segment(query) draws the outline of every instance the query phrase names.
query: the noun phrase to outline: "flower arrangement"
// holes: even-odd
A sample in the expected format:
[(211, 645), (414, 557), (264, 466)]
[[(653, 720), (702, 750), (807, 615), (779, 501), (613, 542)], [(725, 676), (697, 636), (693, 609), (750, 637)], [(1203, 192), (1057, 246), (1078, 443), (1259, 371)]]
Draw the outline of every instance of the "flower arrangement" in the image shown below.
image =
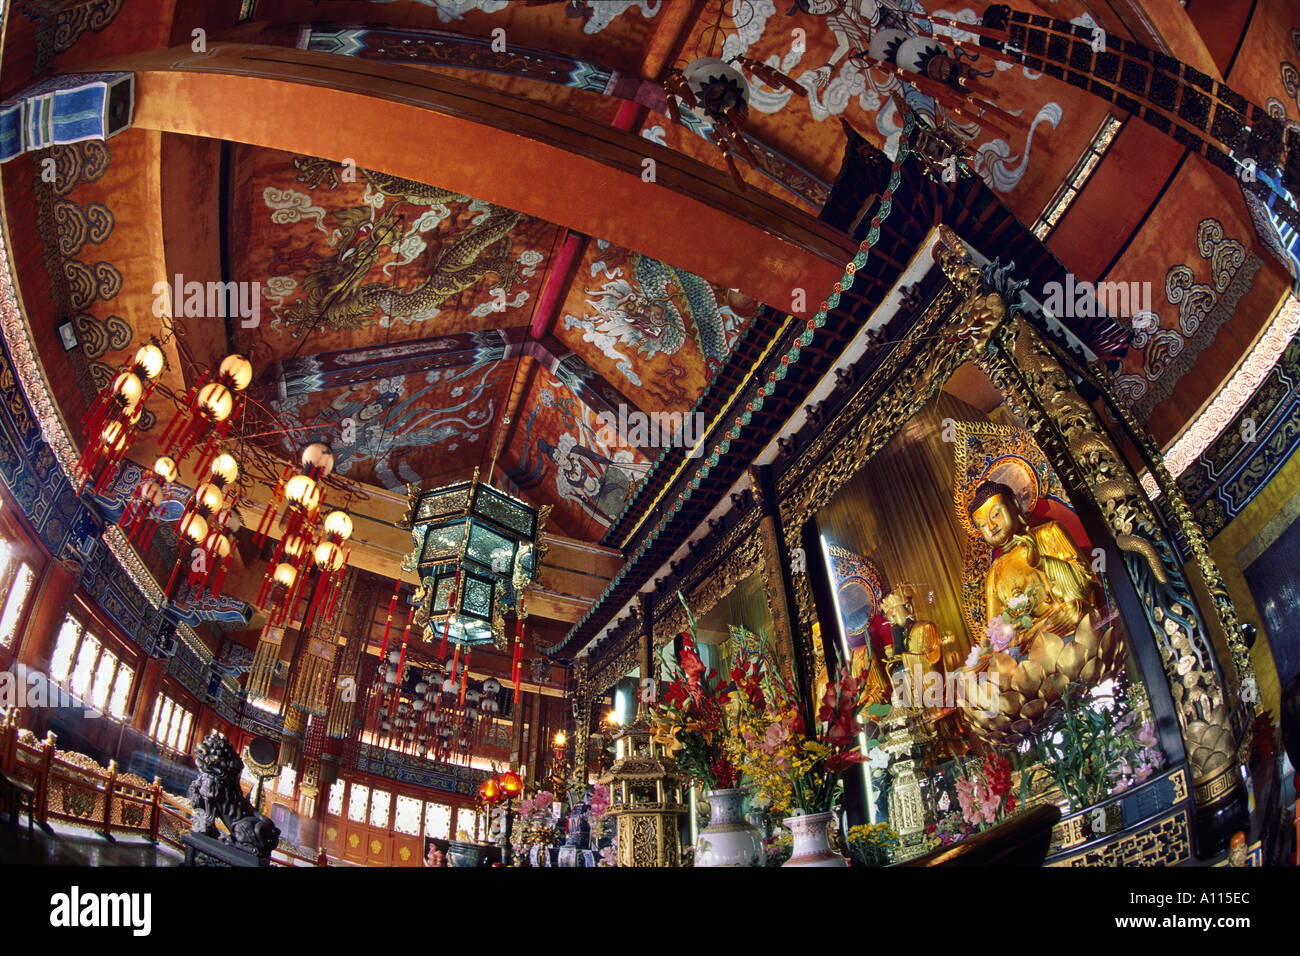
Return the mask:
[(521, 800), (512, 832), (512, 845), (516, 866), (529, 866), (530, 849), (534, 846), (545, 847), (564, 842), (562, 830), (556, 826), (557, 820), (554, 808), (555, 794), (548, 790), (540, 790), (533, 797)]
[(733, 734), (733, 686), (725, 683), (713, 669), (706, 668), (696, 649), (697, 626), (695, 617), (687, 606), (689, 634), (684, 633), (676, 673), (654, 709), (655, 738), (671, 752), (682, 775), (706, 790), (730, 789), (739, 785), (739, 774), (725, 744)]
[[(739, 696), (738, 734), (727, 744), (733, 759), (759, 795), (774, 811), (814, 813), (829, 811), (834, 805), (843, 771), (853, 764), (869, 760), (859, 743), (864, 730), (860, 714), (866, 706), (863, 680), (844, 673), (826, 686), (811, 733), (797, 709), (793, 687), (776, 679), (754, 659), (740, 667), (746, 692)], [(868, 750), (877, 742), (868, 740)]]
[(975, 830), (981, 830), (1004, 819), (1015, 811), (1017, 804), (1016, 796), (1011, 793), (1012, 780), (1010, 762), (999, 754), (989, 753), (976, 773), (956, 780), (955, 785), (962, 821)]
[(1165, 757), (1158, 748), (1154, 726), (1148, 722), (1137, 724), (1137, 711), (1119, 716), (1112, 696), (1092, 694), (1087, 686), (1072, 683), (1062, 695), (1065, 703), (1064, 719), (1058, 730), (1042, 741), (1046, 767), (1064, 793), (1071, 809), (1077, 811), (1096, 803), (1107, 796), (1122, 792), (1152, 776), (1164, 765)]
[(603, 784), (595, 784), (582, 800), (587, 807), (587, 817), (590, 828), (590, 838), (593, 848), (613, 830), (613, 820), (608, 814), (612, 801), (612, 797), (609, 787)]
[(889, 862), (891, 852), (899, 843), (898, 835), (887, 823), (852, 826), (848, 828), (846, 841), (849, 858), (855, 863), (861, 866), (884, 866)]
[(611, 804), (611, 794), (608, 786), (604, 784), (595, 784), (588, 799), (591, 815), (596, 819), (601, 819), (605, 817)]
[(1018, 660), (1040, 631), (1035, 626), (1034, 609), (1042, 603), (1040, 595), (1043, 590), (1042, 585), (1031, 585), (1028, 591), (1011, 596), (1007, 601), (1003, 613), (990, 619), (985, 629), (984, 638), (980, 645), (973, 647), (965, 663), (968, 668), (976, 668), (982, 659), (994, 653), (1005, 653)]
[(553, 823), (555, 797), (553, 792), (548, 790), (540, 790), (530, 799), (522, 799), (517, 812), (521, 823)]
[(515, 858), (517, 865), (527, 865), (533, 847), (539, 847), (544, 851), (548, 848), (561, 843), (563, 839), (562, 835), (556, 827), (540, 823), (533, 822), (520, 827), (518, 842), (514, 843)]
[(958, 843), (977, 832), (975, 828), (966, 822), (960, 810), (954, 809), (946, 813), (938, 822), (927, 827), (927, 835), (938, 845), (949, 846)]
[(789, 859), (793, 851), (793, 842), (791, 834), (782, 828), (763, 841), (765, 865), (774, 867), (783, 865), (785, 861)]

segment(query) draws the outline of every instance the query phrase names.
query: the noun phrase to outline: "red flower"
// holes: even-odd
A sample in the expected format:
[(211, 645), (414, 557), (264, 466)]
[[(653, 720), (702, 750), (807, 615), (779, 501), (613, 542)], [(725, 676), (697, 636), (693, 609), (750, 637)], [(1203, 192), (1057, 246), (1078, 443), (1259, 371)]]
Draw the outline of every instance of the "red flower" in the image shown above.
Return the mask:
[(857, 714), (858, 709), (857, 698), (859, 682), (850, 676), (844, 676), (839, 680), (828, 685), (824, 693), (818, 713), (818, 720), (827, 724), (826, 740), (833, 745), (842, 746), (855, 739), (860, 731), (860, 723)]
[(829, 773), (836, 773), (853, 764), (863, 763), (869, 758), (856, 749), (831, 755), (826, 762), (826, 768)]
[(990, 791), (996, 798), (1008, 793), (1011, 787), (1011, 768), (1009, 760), (999, 755), (990, 753), (985, 759), (982, 770)]
[(679, 659), (682, 669), (689, 682), (697, 682), (705, 673), (706, 669), (691, 640), (688, 638), (683, 641), (683, 647)]

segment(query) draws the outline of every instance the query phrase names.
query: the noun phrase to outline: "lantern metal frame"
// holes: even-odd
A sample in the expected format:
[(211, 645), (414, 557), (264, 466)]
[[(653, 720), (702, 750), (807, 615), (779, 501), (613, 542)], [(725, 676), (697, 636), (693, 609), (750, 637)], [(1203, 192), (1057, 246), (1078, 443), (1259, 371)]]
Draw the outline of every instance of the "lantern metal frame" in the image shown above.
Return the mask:
[(411, 531), (413, 548), (401, 566), (419, 575), (423, 596), (414, 621), (424, 628), (425, 641), (446, 640), (461, 648), (506, 643), (501, 615), (506, 608), (518, 609), (518, 587), (534, 577), (540, 554), (538, 540), (549, 508), (538, 509), (479, 480), (477, 468), (471, 478), (427, 490), (409, 489), (409, 509), (401, 525)]

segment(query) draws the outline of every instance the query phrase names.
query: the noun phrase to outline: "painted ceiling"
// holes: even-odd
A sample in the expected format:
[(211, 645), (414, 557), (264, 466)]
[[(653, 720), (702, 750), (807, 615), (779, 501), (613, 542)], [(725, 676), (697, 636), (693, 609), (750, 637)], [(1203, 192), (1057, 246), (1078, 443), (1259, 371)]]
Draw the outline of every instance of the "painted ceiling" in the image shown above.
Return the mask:
[[(227, 247), (230, 275), (260, 287), (259, 315), (232, 323), (233, 345), (269, 373), (265, 399), (278, 421), (261, 442), (285, 457), (319, 435), (332, 442), (341, 476), (394, 491), (462, 478), (478, 466), (486, 475), (502, 444), (510, 443), (500, 459), (524, 495), (555, 507), (556, 525), (596, 540), (620, 510), (628, 489), (644, 471), (645, 453), (610, 441), (597, 416), (629, 411), (687, 412), (731, 350), (759, 303), (674, 267), (601, 240), (577, 237), (583, 250), (566, 272), (556, 272), (557, 253), (567, 234), (557, 225), (442, 189), (311, 157), (239, 145), (231, 156)], [(550, 282), (560, 283), (554, 336), (529, 335)], [(533, 377), (515, 422), (505, 425), (511, 392)], [(603, 394), (571, 387), (575, 380), (607, 382)]]

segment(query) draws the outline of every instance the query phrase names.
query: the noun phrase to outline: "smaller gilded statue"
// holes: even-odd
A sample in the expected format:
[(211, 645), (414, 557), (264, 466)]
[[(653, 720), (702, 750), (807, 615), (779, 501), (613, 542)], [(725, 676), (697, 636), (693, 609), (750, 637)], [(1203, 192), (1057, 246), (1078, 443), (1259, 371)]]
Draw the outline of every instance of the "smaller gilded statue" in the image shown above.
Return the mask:
[[(893, 660), (902, 664), (901, 668), (894, 667), (896, 687), (901, 683), (904, 699), (912, 707), (920, 706), (926, 684), (942, 686), (942, 672), (939, 666), (942, 652), (939, 630), (933, 622), (916, 620), (910, 600), (895, 590), (883, 599), (881, 609), (894, 629)], [(932, 677), (927, 680), (927, 675), (937, 675), (937, 681)]]
[(957, 709), (955, 686), (950, 684), (946, 675), (957, 671), (962, 662), (956, 648), (955, 636), (950, 632), (941, 633), (937, 625), (930, 621), (917, 620), (910, 597), (895, 591), (884, 598), (880, 607), (894, 630), (892, 665), (893, 704), (923, 711), (923, 720), (931, 726), (941, 751), (952, 756), (960, 756), (968, 751), (966, 733)]

